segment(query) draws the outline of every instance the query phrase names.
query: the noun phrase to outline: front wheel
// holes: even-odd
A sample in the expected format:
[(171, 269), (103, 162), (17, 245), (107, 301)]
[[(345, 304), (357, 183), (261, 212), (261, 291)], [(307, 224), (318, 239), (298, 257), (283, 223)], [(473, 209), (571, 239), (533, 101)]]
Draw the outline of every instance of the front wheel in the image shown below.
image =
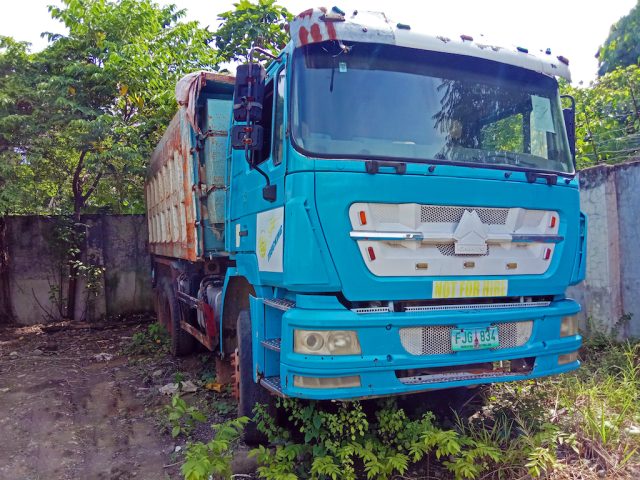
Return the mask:
[[(238, 416), (244, 416), (253, 419), (253, 409), (256, 404), (266, 404), (273, 407), (274, 399), (265, 388), (254, 382), (253, 375), (252, 338), (251, 318), (248, 310), (241, 310), (238, 316), (237, 323), (237, 349), (235, 355), (235, 373), (238, 392)], [(254, 445), (267, 442), (265, 435), (258, 431), (256, 423), (252, 420), (246, 426), (244, 432), (244, 441), (250, 445)]]

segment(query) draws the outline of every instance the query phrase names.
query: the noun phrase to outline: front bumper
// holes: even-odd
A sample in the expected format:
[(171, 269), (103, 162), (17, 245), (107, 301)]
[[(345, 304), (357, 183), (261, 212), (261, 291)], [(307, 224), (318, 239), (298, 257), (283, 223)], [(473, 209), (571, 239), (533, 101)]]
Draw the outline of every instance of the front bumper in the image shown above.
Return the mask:
[[(578, 368), (580, 361), (558, 364), (558, 356), (576, 351), (581, 345), (581, 336), (560, 337), (561, 318), (578, 313), (580, 306), (572, 300), (556, 301), (545, 307), (477, 310), (452, 310), (431, 312), (358, 314), (326, 301), (326, 297), (315, 305), (313, 299), (318, 297), (308, 296), (301, 303), (299, 295), (298, 305), (284, 313), (282, 320), (280, 363), (280, 388), (283, 395), (318, 400), (352, 399), (413, 393), (421, 391), (498, 382), (529, 379), (562, 373)], [(412, 355), (404, 348), (400, 339), (400, 328), (435, 325), (462, 328), (481, 328), (502, 323), (533, 320), (532, 336), (520, 347), (478, 350), (432, 355)], [(362, 350), (362, 355), (334, 356), (319, 356), (293, 353), (293, 333), (294, 329), (319, 330), (353, 330), (357, 332)], [(524, 372), (465, 373), (455, 366), (484, 364), (526, 358), (532, 368)], [(347, 388), (304, 388), (294, 385), (294, 376), (313, 377), (360, 377), (360, 386)], [(404, 372), (427, 369), (439, 369), (444, 373), (433, 376), (416, 376), (407, 378)]]

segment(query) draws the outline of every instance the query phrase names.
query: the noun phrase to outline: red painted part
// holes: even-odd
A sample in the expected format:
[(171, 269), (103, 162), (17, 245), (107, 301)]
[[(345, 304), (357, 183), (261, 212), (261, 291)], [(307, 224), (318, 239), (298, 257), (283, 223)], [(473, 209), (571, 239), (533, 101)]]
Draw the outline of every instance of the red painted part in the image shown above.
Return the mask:
[(328, 36), (329, 36), (329, 39), (333, 40), (337, 40), (337, 35), (334, 24), (331, 22), (325, 22), (326, 27)]
[(323, 39), (322, 33), (321, 33), (319, 25), (315, 22), (311, 27), (310, 31), (313, 42), (321, 42)]
[(311, 17), (313, 13), (313, 8), (312, 8), (304, 11), (297, 15), (296, 18), (303, 19), (306, 17)]
[(551, 256), (551, 249), (547, 247), (544, 253), (544, 260), (549, 260)]
[(299, 38), (301, 45), (306, 45), (308, 42), (309, 33), (307, 29), (305, 27), (301, 27), (299, 30)]
[(205, 319), (205, 323), (207, 336), (210, 337), (215, 343), (219, 337), (219, 324), (215, 321), (214, 310), (208, 303), (201, 301), (198, 302), (198, 307), (203, 313)]

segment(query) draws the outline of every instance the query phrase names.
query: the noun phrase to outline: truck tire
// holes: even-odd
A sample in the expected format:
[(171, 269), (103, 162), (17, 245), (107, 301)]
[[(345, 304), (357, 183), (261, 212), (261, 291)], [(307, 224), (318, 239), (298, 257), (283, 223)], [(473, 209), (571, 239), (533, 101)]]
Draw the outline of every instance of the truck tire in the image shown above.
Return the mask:
[[(239, 387), (238, 416), (245, 416), (253, 420), (253, 409), (256, 404), (266, 404), (270, 407), (269, 410), (274, 410), (274, 399), (265, 388), (253, 381), (252, 335), (251, 320), (248, 310), (241, 310), (238, 316), (237, 323), (237, 360)], [(244, 441), (249, 445), (255, 445), (268, 442), (266, 436), (258, 431), (256, 423), (252, 420), (245, 426), (243, 437)]]
[(195, 347), (195, 339), (187, 332), (182, 329), (180, 325), (181, 317), (181, 312), (179, 303), (176, 297), (174, 289), (171, 283), (167, 278), (161, 283), (160, 298), (159, 297), (160, 308), (159, 317), (166, 327), (170, 334), (170, 349), (173, 356), (183, 356), (192, 352)]

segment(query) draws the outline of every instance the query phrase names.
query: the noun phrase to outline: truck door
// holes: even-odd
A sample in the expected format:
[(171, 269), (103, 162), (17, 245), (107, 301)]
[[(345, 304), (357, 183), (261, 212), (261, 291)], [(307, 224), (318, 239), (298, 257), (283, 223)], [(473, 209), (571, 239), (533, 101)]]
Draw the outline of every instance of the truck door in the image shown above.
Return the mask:
[[(262, 149), (254, 153), (251, 166), (246, 160), (244, 150), (233, 150), (231, 156), (231, 187), (228, 193), (228, 219), (227, 252), (258, 252), (268, 250), (284, 220), (284, 182), (286, 167), (286, 150), (284, 146), (286, 128), (285, 101), (286, 71), (283, 64), (277, 68), (271, 69), (267, 79), (261, 124), (264, 129), (264, 141)], [(275, 202), (264, 199), (263, 190), (267, 183), (258, 168), (267, 175), (271, 184), (275, 186)], [(272, 263), (273, 255), (269, 255), (267, 271), (282, 272), (282, 259), (277, 256)]]

